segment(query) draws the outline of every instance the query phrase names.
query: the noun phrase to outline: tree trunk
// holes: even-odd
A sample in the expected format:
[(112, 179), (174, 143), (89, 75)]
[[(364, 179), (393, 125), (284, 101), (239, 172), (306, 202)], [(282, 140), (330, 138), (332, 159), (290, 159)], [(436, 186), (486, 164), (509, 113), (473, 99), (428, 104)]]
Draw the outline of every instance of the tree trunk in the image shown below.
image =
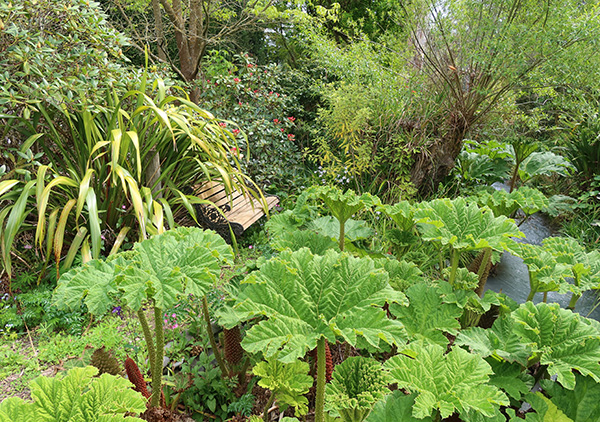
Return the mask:
[(428, 195), (434, 193), (440, 184), (450, 173), (454, 167), (456, 159), (462, 148), (463, 141), (467, 133), (470, 128), (472, 119), (466, 118), (457, 109), (448, 116), (447, 123), (448, 127), (445, 133), (422, 152), (416, 155), (411, 174), (411, 181), (417, 190), (423, 195)]

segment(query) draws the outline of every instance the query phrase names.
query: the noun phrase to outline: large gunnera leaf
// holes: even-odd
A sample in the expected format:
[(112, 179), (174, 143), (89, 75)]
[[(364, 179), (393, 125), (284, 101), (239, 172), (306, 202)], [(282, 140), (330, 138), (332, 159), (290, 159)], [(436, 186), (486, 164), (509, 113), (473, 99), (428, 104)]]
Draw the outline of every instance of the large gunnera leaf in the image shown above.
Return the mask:
[(509, 362), (517, 362), (524, 367), (527, 366), (528, 360), (532, 353), (530, 347), (522, 342), (522, 338), (515, 332), (514, 327), (515, 323), (513, 319), (509, 317), (502, 317), (495, 321), (490, 329), (485, 329), (478, 327), (469, 328), (460, 332), (455, 341), (456, 345), (468, 346), (471, 351), (484, 357), (491, 356), (504, 359)]
[(496, 217), (489, 208), (481, 208), (475, 203), (460, 197), (453, 200), (447, 198), (421, 203), (415, 213), (415, 217), (420, 221), (418, 226), (424, 240), (437, 241), (444, 245), (449, 245), (456, 249), (463, 250), (475, 250), (487, 248), (502, 251), (507, 239), (511, 237), (524, 237), (513, 221), (504, 216)]
[(406, 299), (403, 293), (395, 291), (389, 286), (387, 273), (368, 258), (356, 258), (330, 250), (323, 256), (313, 255), (306, 247), (295, 252), (285, 251), (263, 264), (259, 270), (250, 274), (234, 294), (236, 303), (232, 309), (221, 313), (221, 320), (227, 327), (260, 315), (268, 317), (249, 330), (242, 344), (248, 352), (263, 352), (268, 358), (280, 350), (279, 359), (284, 362), (291, 362), (305, 354), (307, 350), (316, 348), (317, 340), (324, 337), (334, 344), (337, 336), (341, 336), (352, 345), (356, 345), (357, 337), (361, 337), (374, 347), (379, 347), (380, 341), (392, 344), (403, 344), (406, 338), (402, 323), (387, 318), (382, 306), (387, 302), (405, 303)]
[(121, 377), (104, 374), (98, 378), (93, 378), (99, 371), (93, 367), (71, 369), (65, 377), (58, 375), (54, 378), (40, 377), (31, 382), (30, 388), (33, 401), (28, 403), (19, 398), (11, 398), (0, 403), (0, 422), (24, 422), (28, 421), (45, 422), (130, 422), (143, 421), (139, 418), (124, 416), (130, 412), (136, 414), (143, 412), (146, 408), (146, 401), (142, 395), (132, 389), (129, 381)]
[(175, 304), (179, 295), (190, 294), (201, 296), (208, 290), (219, 277), (222, 263), (233, 262), (233, 251), (217, 233), (194, 228), (179, 228), (137, 243), (132, 251), (122, 252), (104, 261), (92, 261), (80, 268), (71, 270), (60, 278), (52, 300), (60, 306), (77, 307), (82, 297), (91, 313), (97, 315), (104, 314), (114, 302), (111, 297), (117, 293), (129, 307), (135, 311), (141, 308), (143, 302), (152, 298), (158, 308), (167, 308)]
[(572, 238), (558, 237), (548, 237), (543, 242), (544, 249), (551, 253), (555, 257), (557, 262), (568, 266), (577, 282), (569, 287), (576, 294), (580, 294), (587, 290), (596, 289), (600, 286), (600, 252), (595, 250), (588, 253), (582, 245)]
[(535, 305), (531, 302), (527, 302), (512, 313), (512, 317), (515, 321), (514, 330), (532, 349), (539, 359), (540, 364), (548, 366), (548, 374), (557, 376), (557, 380), (566, 388), (572, 390), (575, 386), (575, 370), (582, 374), (591, 376), (596, 382), (600, 382), (600, 334), (596, 328), (582, 321), (580, 316), (569, 310), (561, 309), (558, 304), (546, 304), (542, 303)]
[(542, 386), (545, 392), (549, 395), (551, 400), (561, 411), (575, 422), (595, 422), (600, 421), (600, 384), (589, 377), (578, 374), (576, 374), (576, 382), (574, 390), (567, 390), (563, 388), (558, 384), (549, 380), (542, 380)]
[(330, 237), (308, 230), (295, 230), (283, 233), (282, 233), (274, 238), (271, 244), (272, 248), (279, 251), (287, 249), (294, 251), (306, 247), (310, 249), (313, 254), (322, 255), (329, 249), (339, 250), (338, 242), (336, 242)]
[(418, 418), (413, 417), (412, 410), (415, 403), (416, 394), (406, 395), (402, 392), (397, 390), (385, 397), (385, 399), (377, 403), (365, 421), (368, 422), (433, 422), (432, 417)]
[(461, 326), (458, 320), (462, 313), (462, 311), (456, 304), (444, 303), (436, 287), (423, 284), (415, 284), (406, 291), (410, 304), (408, 307), (397, 305), (391, 305), (390, 310), (404, 325), (411, 342), (416, 341), (437, 344), (444, 347), (448, 344), (449, 340), (444, 334), (446, 332), (455, 335)]
[[(336, 219), (330, 216), (324, 216), (311, 221), (306, 225), (307, 229), (312, 230), (320, 234), (330, 238), (339, 239), (340, 229), (340, 224)], [(367, 226), (366, 221), (350, 219), (345, 222), (345, 237), (352, 242), (359, 240), (366, 239), (374, 235), (374, 230)]]
[(477, 412), (489, 417), (494, 416), (499, 405), (509, 405), (508, 397), (496, 387), (489, 384), (489, 376), (493, 373), (491, 367), (480, 356), (474, 355), (460, 348), (455, 348), (445, 355), (446, 348), (435, 345), (412, 345), (400, 354), (392, 357), (384, 365), (390, 372), (393, 381), (398, 382), (398, 387), (417, 394), (412, 414), (416, 418), (432, 417), (438, 410), (443, 418), (447, 417), (457, 411), (460, 415), (470, 411)]

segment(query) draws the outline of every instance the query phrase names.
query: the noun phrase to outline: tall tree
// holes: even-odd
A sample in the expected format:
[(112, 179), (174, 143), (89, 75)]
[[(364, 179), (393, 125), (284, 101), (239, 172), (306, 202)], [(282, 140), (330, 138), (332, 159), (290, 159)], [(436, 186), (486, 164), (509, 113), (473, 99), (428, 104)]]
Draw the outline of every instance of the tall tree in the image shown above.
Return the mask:
[(415, 2), (405, 7), (406, 24), (412, 29), (411, 41), (416, 52), (414, 64), (430, 81), (429, 87), (442, 94), (441, 112), (429, 146), (417, 157), (412, 172), (413, 183), (423, 192), (430, 192), (449, 174), (462, 147), (462, 142), (476, 124), (483, 120), (513, 90), (529, 83), (533, 71), (543, 71), (544, 67), (567, 66), (580, 51), (591, 51), (586, 48), (600, 37), (600, 21), (598, 17), (598, 2), (583, 2), (567, 0), (551, 0), (542, 3), (530, 0), (452, 0), (442, 1), (428, 0), (424, 2)]
[[(183, 81), (191, 82), (197, 79), (201, 73), (202, 60), (208, 48), (217, 47), (231, 40), (238, 33), (257, 28), (270, 9), (271, 1), (262, 2), (258, 0), (192, 0), (188, 1), (176, 0), (106, 0), (106, 6), (120, 12), (120, 16), (112, 15), (115, 22), (123, 27), (131, 35), (134, 45), (141, 50), (148, 44), (153, 46), (151, 57), (156, 60), (167, 62)], [(143, 18), (131, 18), (132, 13)], [(192, 91), (192, 97), (196, 97), (196, 93)]]

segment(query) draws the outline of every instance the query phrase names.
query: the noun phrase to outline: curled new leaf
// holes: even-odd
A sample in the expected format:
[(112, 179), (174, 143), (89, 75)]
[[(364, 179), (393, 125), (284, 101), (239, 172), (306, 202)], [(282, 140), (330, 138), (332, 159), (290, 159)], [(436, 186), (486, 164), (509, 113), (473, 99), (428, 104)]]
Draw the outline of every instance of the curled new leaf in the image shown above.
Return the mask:
[(350, 357), (340, 364), (336, 366), (331, 383), (326, 386), (326, 410), (330, 411), (333, 415), (338, 414), (344, 422), (362, 422), (368, 415), (375, 404), (384, 397), (388, 391), (389, 378), (382, 368), (380, 363), (370, 358), (358, 357)]
[(257, 383), (262, 387), (270, 390), (275, 397), (275, 400), (282, 406), (293, 406), (298, 415), (305, 415), (308, 410), (308, 400), (305, 396), (308, 392), (314, 381), (309, 374), (309, 364), (298, 360), (286, 364), (277, 360), (276, 355), (264, 361), (260, 362), (253, 368), (253, 374), (261, 378)]

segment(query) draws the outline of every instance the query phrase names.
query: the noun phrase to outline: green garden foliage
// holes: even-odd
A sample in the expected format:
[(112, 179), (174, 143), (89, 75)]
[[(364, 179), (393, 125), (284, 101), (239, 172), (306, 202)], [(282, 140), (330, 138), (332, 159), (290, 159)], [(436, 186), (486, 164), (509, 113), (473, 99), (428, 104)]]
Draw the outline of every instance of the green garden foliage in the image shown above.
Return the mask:
[(99, 371), (93, 367), (71, 369), (66, 376), (57, 376), (53, 378), (41, 377), (34, 380), (30, 385), (33, 402), (28, 402), (18, 398), (9, 398), (0, 403), (0, 421), (5, 422), (35, 421), (46, 422), (116, 422), (120, 421), (135, 422), (143, 420), (136, 417), (125, 415), (129, 413), (140, 413), (146, 410), (145, 400), (141, 394), (133, 390), (129, 381), (121, 377), (104, 374), (97, 378), (93, 378)]

